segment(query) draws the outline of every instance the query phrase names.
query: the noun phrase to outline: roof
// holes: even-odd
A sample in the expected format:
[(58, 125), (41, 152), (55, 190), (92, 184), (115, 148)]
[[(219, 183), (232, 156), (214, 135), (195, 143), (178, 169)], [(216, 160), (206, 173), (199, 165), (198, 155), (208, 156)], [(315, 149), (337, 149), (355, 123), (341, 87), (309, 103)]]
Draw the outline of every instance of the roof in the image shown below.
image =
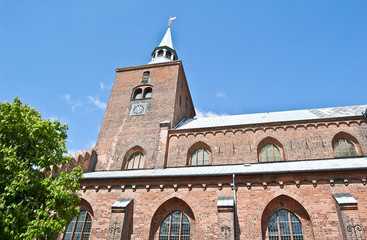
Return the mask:
[(114, 203), (111, 207), (112, 208), (124, 208), (134, 199), (130, 198), (120, 198), (119, 200)]
[(304, 120), (323, 119), (341, 117), (361, 116), (363, 111), (367, 110), (367, 105), (358, 105), (354, 106), (336, 107), (330, 108), (312, 109), (306, 110), (284, 111), (265, 113), (245, 114), (241, 115), (221, 116), (201, 118), (195, 118), (187, 119), (174, 128), (179, 130), (184, 129), (190, 129), (203, 128), (216, 127), (229, 126), (264, 123), (277, 122), (295, 121)]
[(357, 201), (352, 197), (350, 193), (334, 193), (332, 194), (335, 199), (338, 203), (340, 205), (357, 204)]
[(219, 176), (236, 174), (241, 175), (264, 174), (279, 174), (283, 173), (312, 172), (334, 171), (343, 170), (356, 170), (367, 169), (367, 157), (357, 157), (353, 158), (349, 158), (331, 159), (281, 162), (246, 164), (229, 165), (209, 166), (199, 166), (191, 167), (191, 166), (175, 168), (155, 169), (130, 170), (114, 171), (105, 171), (84, 173), (84, 180), (93, 179), (108, 179), (131, 178), (148, 178), (171, 177), (187, 177), (210, 176)]
[(232, 196), (219, 196), (218, 199), (217, 203), (217, 207), (233, 207), (234, 205), (234, 200)]
[(159, 43), (159, 47), (167, 46), (168, 47), (172, 49), (174, 49), (173, 46), (171, 34), (170, 28), (169, 26), (160, 44)]

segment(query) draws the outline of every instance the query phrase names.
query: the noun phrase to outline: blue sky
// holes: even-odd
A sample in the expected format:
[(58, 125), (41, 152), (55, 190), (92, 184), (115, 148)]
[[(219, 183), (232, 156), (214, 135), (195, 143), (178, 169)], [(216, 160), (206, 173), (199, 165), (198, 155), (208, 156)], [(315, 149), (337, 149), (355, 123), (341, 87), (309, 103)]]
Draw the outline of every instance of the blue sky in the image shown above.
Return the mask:
[(150, 53), (159, 43), (167, 28), (167, 21), (171, 15), (178, 17), (172, 24), (173, 44), (185, 69), (195, 107), (200, 115), (241, 114), (366, 104), (367, 70), (367, 0), (344, 1), (338, 0), (315, 0), (203, 1), (128, 1), (113, 0), (107, 1), (82, 0), (76, 1), (0, 0), (0, 101), (10, 101), (17, 96), (40, 112), (44, 118), (58, 119), (69, 126), (67, 147), (71, 153), (87, 149), (95, 144), (115, 75), (115, 68), (143, 65), (150, 61)]

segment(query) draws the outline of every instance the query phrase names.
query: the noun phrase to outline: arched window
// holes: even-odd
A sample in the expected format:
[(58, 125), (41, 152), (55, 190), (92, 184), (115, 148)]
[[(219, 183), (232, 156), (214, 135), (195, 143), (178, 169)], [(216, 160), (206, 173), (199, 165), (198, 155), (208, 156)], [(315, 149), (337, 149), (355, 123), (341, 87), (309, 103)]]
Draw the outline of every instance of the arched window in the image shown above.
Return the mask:
[(190, 223), (186, 215), (180, 211), (173, 211), (165, 218), (160, 227), (159, 240), (189, 240), (190, 238)]
[(134, 95), (134, 99), (142, 99), (142, 89), (138, 88), (140, 89), (136, 89)]
[(159, 50), (158, 53), (158, 57), (161, 56), (163, 56), (164, 52), (163, 50)]
[(166, 54), (166, 58), (171, 59), (172, 53), (169, 51), (167, 51)]
[(334, 142), (334, 147), (335, 153), (337, 157), (342, 157), (357, 156), (357, 153), (354, 144), (350, 141), (346, 139), (342, 138), (339, 139)]
[(142, 79), (142, 83), (148, 83), (149, 77), (150, 77), (150, 73), (151, 72), (147, 71), (143, 73)]
[(151, 98), (152, 94), (152, 88), (146, 88), (144, 92), (144, 98)]
[(126, 164), (125, 170), (126, 169), (139, 169), (144, 168), (144, 154), (142, 152), (138, 151), (130, 155)]
[(260, 162), (268, 162), (277, 161), (281, 161), (281, 159), (280, 152), (278, 147), (271, 143), (267, 143), (260, 151), (259, 158)]
[(190, 164), (191, 165), (209, 165), (209, 151), (204, 148), (197, 148), (191, 153)]
[(78, 217), (74, 217), (69, 224), (65, 232), (64, 239), (65, 240), (88, 240), (90, 235), (92, 220), (90, 213), (86, 211), (81, 211)]
[(268, 224), (268, 234), (269, 240), (302, 240), (304, 239), (302, 227), (301, 223), (297, 217), (293, 214), (290, 212), (286, 210), (280, 210), (278, 211), (272, 215)]

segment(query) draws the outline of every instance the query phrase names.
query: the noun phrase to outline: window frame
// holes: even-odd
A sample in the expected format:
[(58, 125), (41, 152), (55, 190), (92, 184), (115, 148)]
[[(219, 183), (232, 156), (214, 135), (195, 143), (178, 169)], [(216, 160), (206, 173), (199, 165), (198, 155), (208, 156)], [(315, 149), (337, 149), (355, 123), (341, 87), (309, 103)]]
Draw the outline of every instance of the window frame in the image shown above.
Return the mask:
[[(80, 234), (79, 238), (76, 239), (79, 240), (80, 240), (84, 237), (82, 236), (86, 234), (88, 235), (87, 239), (89, 239), (91, 232), (93, 220), (92, 215), (89, 211), (85, 210), (81, 210), (78, 216), (73, 218), (69, 223), (65, 230), (64, 237), (63, 235), (63, 240), (73, 240), (76, 232), (76, 228), (78, 223), (78, 221), (83, 212), (85, 212), (86, 213), (83, 220), (83, 224), (81, 229), (80, 230)], [(75, 218), (75, 221), (73, 225), (71, 233), (70, 238), (66, 238), (67, 232), (68, 229), (70, 224), (74, 221)], [(86, 222), (88, 221), (88, 216), (90, 220), (90, 225), (89, 232), (85, 233), (84, 231), (85, 231)]]
[[(143, 90), (140, 88), (136, 88), (133, 92), (133, 100), (142, 100), (143, 98)], [(138, 94), (140, 94), (140, 98), (137, 98)]]
[[(213, 160), (213, 155), (211, 149), (209, 145), (201, 141), (199, 141), (191, 145), (187, 151), (186, 166), (207, 166), (212, 164)], [(201, 165), (195, 164), (197, 165), (192, 165), (192, 157), (193, 153), (198, 151), (198, 149), (203, 149), (203, 155), (206, 150), (208, 156), (208, 160), (207, 164), (204, 164), (204, 154), (203, 157), (203, 164)]]
[[(289, 240), (289, 236), (291, 240), (305, 240), (305, 234), (303, 228), (302, 223), (297, 215), (290, 211), (282, 208), (283, 209), (277, 209), (270, 217), (266, 227), (267, 229), (267, 239), (270, 240)], [(278, 235), (274, 236), (270, 236), (270, 225), (274, 216), (275, 216), (276, 229), (278, 233)], [(284, 210), (287, 214), (287, 221), (285, 226), (284, 224), (282, 229), (280, 218), (278, 213)], [(301, 232), (295, 233), (296, 230), (293, 229), (295, 224), (298, 224), (300, 227)], [(287, 227), (288, 225), (288, 231), (289, 235), (283, 235), (283, 238), (282, 235), (286, 225)], [(292, 221), (292, 216), (294, 216), (295, 221)]]
[(148, 83), (150, 76), (150, 71), (145, 71), (142, 76), (142, 81), (141, 81), (143, 84)]
[[(150, 87), (146, 87), (144, 90), (143, 99), (151, 99), (152, 97), (152, 88)], [(149, 93), (150, 93), (150, 96), (149, 97), (145, 96)]]
[[(172, 237), (171, 234), (173, 219), (173, 214), (177, 212), (179, 212), (180, 216), (179, 233), (178, 239), (176, 240), (189, 240), (190, 238), (191, 232), (191, 223), (189, 217), (182, 211), (177, 209), (172, 211), (162, 220), (162, 221), (159, 227), (159, 231), (158, 240), (165, 239), (169, 240)], [(169, 218), (168, 231), (168, 235), (166, 236), (162, 236), (162, 228), (163, 224), (166, 224), (166, 219)], [(188, 237), (187, 234), (182, 235), (183, 228), (183, 224), (189, 224), (188, 225)]]
[[(187, 164), (190, 166), (206, 166), (210, 165), (211, 155), (210, 151), (205, 147), (203, 146), (199, 146), (190, 151), (189, 163)], [(202, 150), (202, 163), (200, 164), (198, 163), (199, 159), (199, 150)], [(207, 163), (208, 164), (205, 164), (205, 153), (207, 153), (207, 158), (208, 156)], [(196, 164), (193, 164), (193, 156), (195, 153), (196, 158), (195, 160)]]
[[(126, 170), (131, 170), (140, 169), (144, 169), (145, 161), (145, 155), (143, 151), (137, 150), (133, 152), (132, 152), (127, 159), (124, 168)], [(137, 168), (135, 168), (135, 160), (137, 155), (139, 155), (138, 164), (137, 163)], [(129, 164), (132, 160), (132, 166), (133, 167), (129, 168)], [(141, 167), (141, 163), (142, 161), (142, 165)]]
[[(342, 158), (345, 157), (353, 157), (358, 156), (358, 153), (357, 148), (355, 143), (349, 139), (344, 137), (340, 137), (334, 141), (333, 148), (336, 157), (340, 157)], [(348, 155), (344, 155), (344, 153), (343, 149), (341, 145), (341, 142), (344, 142), (346, 148), (348, 153)], [(350, 149), (348, 143), (349, 143), (353, 146), (354, 154), (353, 156)], [(337, 150), (336, 147), (337, 145), (339, 148), (340, 156), (338, 156)]]
[[(154, 87), (150, 84), (141, 84), (133, 88), (130, 101), (137, 101), (148, 100), (152, 98), (153, 88)], [(146, 97), (146, 92), (150, 90), (150, 97)], [(141, 96), (140, 98), (136, 98), (136, 96), (139, 94), (141, 94)]]
[[(261, 145), (263, 146), (260, 149), (258, 154), (259, 162), (276, 162), (283, 161), (282, 156), (281, 148), (275, 144), (271, 142), (267, 142)], [(268, 147), (269, 145), (271, 146), (272, 158), (272, 160), (269, 160), (268, 151), (267, 145)], [(261, 154), (264, 148), (266, 160), (264, 161), (262, 161), (262, 156)], [(276, 159), (276, 157), (274, 149), (276, 149), (278, 152), (279, 156), (279, 160)]]

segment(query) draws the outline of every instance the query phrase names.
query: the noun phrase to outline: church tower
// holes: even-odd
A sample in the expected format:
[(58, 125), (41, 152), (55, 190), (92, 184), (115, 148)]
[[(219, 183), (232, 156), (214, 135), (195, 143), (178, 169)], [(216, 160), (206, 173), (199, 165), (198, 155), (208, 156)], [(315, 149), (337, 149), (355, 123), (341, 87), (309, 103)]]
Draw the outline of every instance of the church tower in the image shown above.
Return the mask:
[(173, 47), (170, 25), (160, 44), (152, 53), (152, 60), (146, 65), (121, 68), (116, 69), (116, 75), (95, 148), (98, 155), (98, 160), (95, 171), (146, 168), (165, 168), (166, 152), (168, 131), (183, 120), (196, 116), (182, 62), (177, 60), (177, 54)]

